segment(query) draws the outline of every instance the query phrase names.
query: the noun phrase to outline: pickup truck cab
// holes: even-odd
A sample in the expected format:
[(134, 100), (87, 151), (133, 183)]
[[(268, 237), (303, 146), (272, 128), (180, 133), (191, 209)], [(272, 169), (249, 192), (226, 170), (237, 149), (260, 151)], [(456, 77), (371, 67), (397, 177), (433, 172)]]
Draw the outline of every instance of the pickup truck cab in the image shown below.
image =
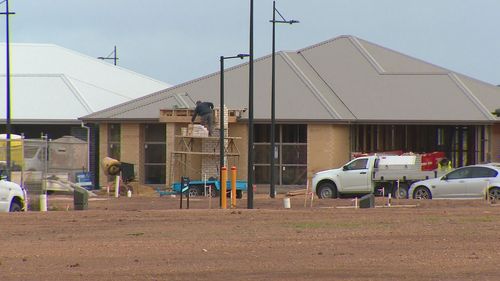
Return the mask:
[(312, 179), (313, 192), (320, 198), (335, 198), (343, 194), (366, 194), (379, 192), (383, 194), (388, 194), (390, 193), (399, 198), (407, 198), (409, 186), (416, 181), (437, 177), (437, 171), (422, 170), (422, 165), (418, 157), (414, 155), (394, 156), (379, 156), (375, 155), (356, 158), (339, 168), (317, 172)]
[(320, 198), (334, 198), (338, 197), (340, 193), (370, 193), (373, 189), (371, 182), (372, 167), (374, 166), (375, 157), (360, 157), (362, 158), (357, 158), (347, 163), (340, 168), (327, 170), (316, 173), (312, 179), (313, 191)]
[(0, 212), (15, 212), (24, 211), (27, 209), (26, 202), (27, 195), (25, 189), (16, 183), (4, 180), (0, 180)]

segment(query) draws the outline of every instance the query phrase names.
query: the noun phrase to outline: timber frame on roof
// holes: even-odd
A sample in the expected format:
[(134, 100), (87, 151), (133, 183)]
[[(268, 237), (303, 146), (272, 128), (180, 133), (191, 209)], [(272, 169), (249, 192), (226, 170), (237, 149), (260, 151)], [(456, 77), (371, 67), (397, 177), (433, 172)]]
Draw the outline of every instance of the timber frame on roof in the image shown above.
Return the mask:
[[(194, 109), (160, 109), (160, 116), (159, 121), (165, 123), (187, 123), (191, 122), (191, 118), (194, 112)], [(232, 110), (228, 110), (227, 123), (236, 123), (237, 121), (245, 110), (234, 109)], [(216, 109), (216, 116), (218, 116), (218, 109)], [(215, 122), (218, 122), (220, 120), (216, 118)]]

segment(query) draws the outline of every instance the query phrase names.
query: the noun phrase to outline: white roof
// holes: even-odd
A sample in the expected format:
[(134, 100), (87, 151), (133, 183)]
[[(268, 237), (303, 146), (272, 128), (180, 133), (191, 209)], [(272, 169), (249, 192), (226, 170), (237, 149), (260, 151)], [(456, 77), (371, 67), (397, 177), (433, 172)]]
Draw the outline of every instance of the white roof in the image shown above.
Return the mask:
[[(170, 87), (168, 84), (86, 55), (58, 46), (50, 44), (14, 44), (10, 43), (11, 83), (11, 117), (12, 123), (68, 123), (79, 122), (78, 118), (143, 96)], [(0, 120), (6, 120), (6, 82), (5, 43), (0, 43)]]

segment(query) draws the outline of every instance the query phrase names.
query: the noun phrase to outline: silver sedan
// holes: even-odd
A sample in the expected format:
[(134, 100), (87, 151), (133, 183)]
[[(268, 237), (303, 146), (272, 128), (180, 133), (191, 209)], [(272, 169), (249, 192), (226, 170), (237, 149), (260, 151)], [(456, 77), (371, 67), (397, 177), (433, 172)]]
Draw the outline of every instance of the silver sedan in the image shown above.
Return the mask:
[(474, 165), (459, 168), (448, 173), (444, 176), (427, 180), (416, 182), (411, 185), (408, 193), (410, 198), (417, 199), (436, 199), (440, 198), (469, 199), (481, 198), (495, 200), (500, 199), (500, 167), (495, 165), (490, 165)]

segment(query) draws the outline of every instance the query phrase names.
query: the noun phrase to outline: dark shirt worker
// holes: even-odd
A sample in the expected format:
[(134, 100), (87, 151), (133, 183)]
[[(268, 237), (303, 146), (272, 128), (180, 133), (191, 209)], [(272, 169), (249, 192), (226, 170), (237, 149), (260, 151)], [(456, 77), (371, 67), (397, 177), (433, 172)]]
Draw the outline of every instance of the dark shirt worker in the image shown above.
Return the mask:
[(196, 106), (191, 122), (193, 123), (198, 115), (200, 116), (201, 121), (200, 123), (208, 128), (209, 134), (210, 137), (212, 135), (213, 119), (213, 110), (214, 106), (213, 103), (209, 102), (204, 102), (198, 101), (196, 102)]

